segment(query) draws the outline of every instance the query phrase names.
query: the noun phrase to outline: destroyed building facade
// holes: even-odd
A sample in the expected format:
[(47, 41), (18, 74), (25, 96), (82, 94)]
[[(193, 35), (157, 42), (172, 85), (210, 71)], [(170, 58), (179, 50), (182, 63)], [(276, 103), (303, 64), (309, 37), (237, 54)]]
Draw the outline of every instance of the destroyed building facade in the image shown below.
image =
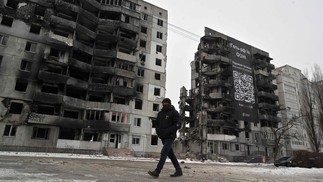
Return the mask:
[(166, 71), (167, 25), (168, 11), (141, 0), (0, 0), (0, 148), (9, 150), (15, 147), (21, 150), (67, 149), (100, 150), (106, 147), (117, 148), (126, 148), (139, 154), (159, 152), (161, 145), (155, 132), (153, 122), (158, 111), (161, 107), (161, 101), (165, 95)]
[(277, 127), (281, 120), (276, 116), (279, 109), (278, 96), (274, 93), (277, 87), (273, 82), (275, 78), (271, 71), (276, 68), (269, 62), (272, 60), (266, 52), (206, 27), (205, 34), (201, 39), (194, 59), (191, 63), (191, 89), (181, 88), (180, 95), (180, 113), (184, 118), (183, 123), (184, 127), (180, 131), (179, 142), (178, 146), (183, 152), (188, 153), (195, 154), (203, 158), (211, 158), (221, 155), (226, 157), (232, 161), (240, 161), (246, 159), (247, 156), (254, 156), (259, 155), (270, 156), (275, 149), (273, 146), (273, 136), (269, 127)]

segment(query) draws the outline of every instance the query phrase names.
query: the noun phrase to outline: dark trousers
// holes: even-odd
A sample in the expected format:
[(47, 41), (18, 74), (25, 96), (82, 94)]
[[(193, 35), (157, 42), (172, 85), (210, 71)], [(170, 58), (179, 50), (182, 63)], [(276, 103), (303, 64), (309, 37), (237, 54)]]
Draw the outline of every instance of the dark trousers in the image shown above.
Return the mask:
[(163, 147), (161, 151), (160, 159), (157, 165), (156, 172), (160, 173), (163, 168), (164, 165), (166, 160), (167, 156), (169, 157), (176, 170), (177, 171), (181, 171), (181, 169), (178, 161), (173, 151), (172, 146), (172, 145), (174, 141), (173, 139), (162, 139)]

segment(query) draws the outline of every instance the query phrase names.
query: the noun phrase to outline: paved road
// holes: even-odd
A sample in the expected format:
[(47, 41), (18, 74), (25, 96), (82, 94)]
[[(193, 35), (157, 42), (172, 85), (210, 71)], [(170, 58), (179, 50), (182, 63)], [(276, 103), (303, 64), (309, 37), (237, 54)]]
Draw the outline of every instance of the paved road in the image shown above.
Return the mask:
[[(193, 182), (214, 181), (236, 182), (239, 181), (269, 181), (323, 181), (323, 174), (310, 176), (311, 177), (305, 176), (285, 175), (281, 176), (263, 173), (258, 174), (249, 172), (251, 167), (255, 168), (258, 165), (250, 166), (239, 166), (212, 164), (199, 164), (181, 163), (185, 176), (174, 178), (169, 177), (169, 174), (174, 173), (172, 163), (166, 163), (165, 167), (159, 178), (155, 179), (151, 177), (147, 174), (147, 171), (154, 168), (157, 162), (145, 161), (106, 160), (94, 159), (77, 159), (55, 158), (33, 157), (11, 156), (0, 156), (0, 181), (53, 181), (57, 182), (66, 181), (75, 181), (79, 182), (84, 181), (100, 181), (123, 182), (145, 182), (152, 181), (156, 182), (163, 181)], [(260, 166), (263, 168), (270, 170), (275, 170), (276, 168), (272, 166)]]

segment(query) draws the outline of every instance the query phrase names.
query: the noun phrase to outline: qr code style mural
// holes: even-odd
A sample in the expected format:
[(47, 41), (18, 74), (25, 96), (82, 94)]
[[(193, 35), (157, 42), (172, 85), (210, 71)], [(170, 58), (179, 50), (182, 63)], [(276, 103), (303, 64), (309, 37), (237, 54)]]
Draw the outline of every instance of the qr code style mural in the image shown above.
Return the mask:
[(254, 89), (253, 80), (252, 76), (247, 74), (241, 73), (237, 71), (233, 71), (234, 82), (235, 92), (235, 100), (242, 101), (249, 103), (255, 103)]

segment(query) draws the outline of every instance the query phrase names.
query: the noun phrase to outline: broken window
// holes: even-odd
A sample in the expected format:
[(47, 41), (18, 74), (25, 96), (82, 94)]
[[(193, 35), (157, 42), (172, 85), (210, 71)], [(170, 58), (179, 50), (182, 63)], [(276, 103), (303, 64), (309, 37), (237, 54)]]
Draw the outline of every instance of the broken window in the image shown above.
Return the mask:
[(60, 50), (53, 48), (51, 48), (50, 51), (50, 56), (57, 57), (55, 58), (59, 58), (63, 56), (64, 56), (65, 52), (65, 51)]
[(136, 145), (140, 145), (140, 136), (133, 136), (132, 139), (132, 144)]
[(146, 41), (144, 40), (140, 40), (140, 47), (146, 48)]
[(238, 151), (240, 150), (240, 145), (239, 144), (235, 144), (235, 150)]
[(48, 139), (50, 128), (45, 128), (33, 127), (33, 130), (32, 139)]
[(154, 96), (160, 96), (160, 88), (154, 88)]
[(3, 135), (4, 136), (15, 136), (16, 135), (16, 131), (17, 127), (13, 125), (5, 125), (5, 129)]
[(67, 86), (66, 91), (66, 96), (67, 96), (80, 99), (85, 99), (86, 93), (86, 91), (74, 88), (75, 87)]
[(151, 145), (158, 145), (158, 136), (156, 135), (152, 135), (151, 138)]
[(163, 20), (159, 19), (157, 21), (157, 25), (162, 26), (163, 26)]
[(142, 108), (143, 103), (141, 99), (140, 101), (139, 99), (135, 101), (135, 109), (137, 109), (141, 110)]
[(146, 55), (142, 54), (139, 55), (142, 66), (143, 64), (144, 66), (146, 59)]
[(54, 106), (44, 105), (39, 105), (37, 111), (37, 113), (41, 114), (50, 115), (54, 115), (55, 113), (55, 108)]
[(6, 6), (14, 9), (17, 9), (18, 5), (18, 1), (16, 0), (7, 0)]
[(23, 104), (22, 103), (12, 102), (11, 103), (9, 113), (16, 114), (21, 114), (23, 108)]
[(59, 89), (58, 90), (58, 86), (56, 85), (47, 84), (43, 84), (41, 90), (41, 92), (50, 93), (57, 94)]
[(36, 5), (34, 13), (36, 16), (40, 16), (44, 17), (46, 8), (38, 5)]
[(34, 52), (36, 52), (36, 48), (37, 44), (36, 43), (28, 42), (26, 44), (25, 51)]
[(0, 55), (0, 67), (1, 67), (3, 56)]
[(11, 27), (13, 23), (13, 19), (14, 20), (12, 17), (4, 16), (2, 18), (1, 25), (3, 25)]
[(29, 32), (32, 33), (36, 34), (40, 34), (41, 26), (40, 25), (32, 24), (31, 23), (30, 30)]
[(155, 64), (155, 65), (160, 66), (162, 65), (162, 60), (157, 58), (156, 57)]
[(8, 36), (2, 35), (0, 35), (0, 45), (4, 45), (3, 46), (7, 45), (8, 40)]
[(20, 70), (27, 71), (29, 72), (30, 70), (31, 72), (32, 62), (27, 60), (23, 60), (21, 61)]
[(125, 105), (129, 105), (129, 101), (125, 98), (124, 97), (114, 96), (113, 101), (113, 103), (121, 104)]
[(142, 20), (148, 20), (148, 15), (143, 13), (141, 15)]
[(140, 127), (141, 125), (141, 118), (134, 118), (134, 126), (136, 126)]
[(163, 34), (161, 32), (157, 32), (157, 38), (162, 39), (163, 38)]
[(161, 75), (159, 73), (155, 73), (155, 79), (157, 80), (161, 80)]
[(143, 88), (144, 86), (140, 84), (137, 84), (136, 91), (140, 93), (143, 93)]
[(59, 139), (66, 139), (73, 140), (75, 139), (75, 135), (76, 133), (75, 129), (69, 128), (60, 128), (59, 133)]
[(155, 104), (154, 102), (153, 107), (153, 111), (159, 111), (159, 104)]
[(138, 68), (138, 70), (137, 75), (141, 77), (144, 77), (144, 69), (142, 69)]
[(104, 102), (104, 95), (96, 95), (90, 94), (89, 97), (88, 101), (89, 99), (89, 101), (98, 102)]
[(85, 130), (83, 137), (83, 141), (98, 141), (98, 134), (94, 132), (86, 131)]
[(20, 78), (16, 80), (15, 90), (17, 91), (21, 91), (22, 92), (26, 91), (28, 85), (28, 81), (24, 79), (20, 79)]
[(152, 128), (156, 128), (156, 119), (152, 119)]
[(105, 118), (105, 114), (109, 112), (106, 111), (96, 110), (87, 110), (86, 113), (86, 119), (89, 120), (109, 120)]
[(249, 138), (249, 132), (245, 132), (245, 137), (248, 138)]
[(162, 46), (160, 45), (156, 45), (156, 52), (162, 52)]
[(64, 112), (63, 116), (69, 118), (78, 119), (79, 113), (78, 111), (64, 110)]
[(117, 112), (113, 112), (111, 117), (111, 121), (113, 122), (122, 123), (128, 123), (127, 118), (128, 118), (128, 114), (127, 113)]
[(110, 143), (114, 143), (116, 138), (116, 135), (114, 134), (110, 134), (110, 135), (109, 139)]
[(141, 29), (141, 33), (147, 34), (147, 27), (143, 27), (142, 25)]

